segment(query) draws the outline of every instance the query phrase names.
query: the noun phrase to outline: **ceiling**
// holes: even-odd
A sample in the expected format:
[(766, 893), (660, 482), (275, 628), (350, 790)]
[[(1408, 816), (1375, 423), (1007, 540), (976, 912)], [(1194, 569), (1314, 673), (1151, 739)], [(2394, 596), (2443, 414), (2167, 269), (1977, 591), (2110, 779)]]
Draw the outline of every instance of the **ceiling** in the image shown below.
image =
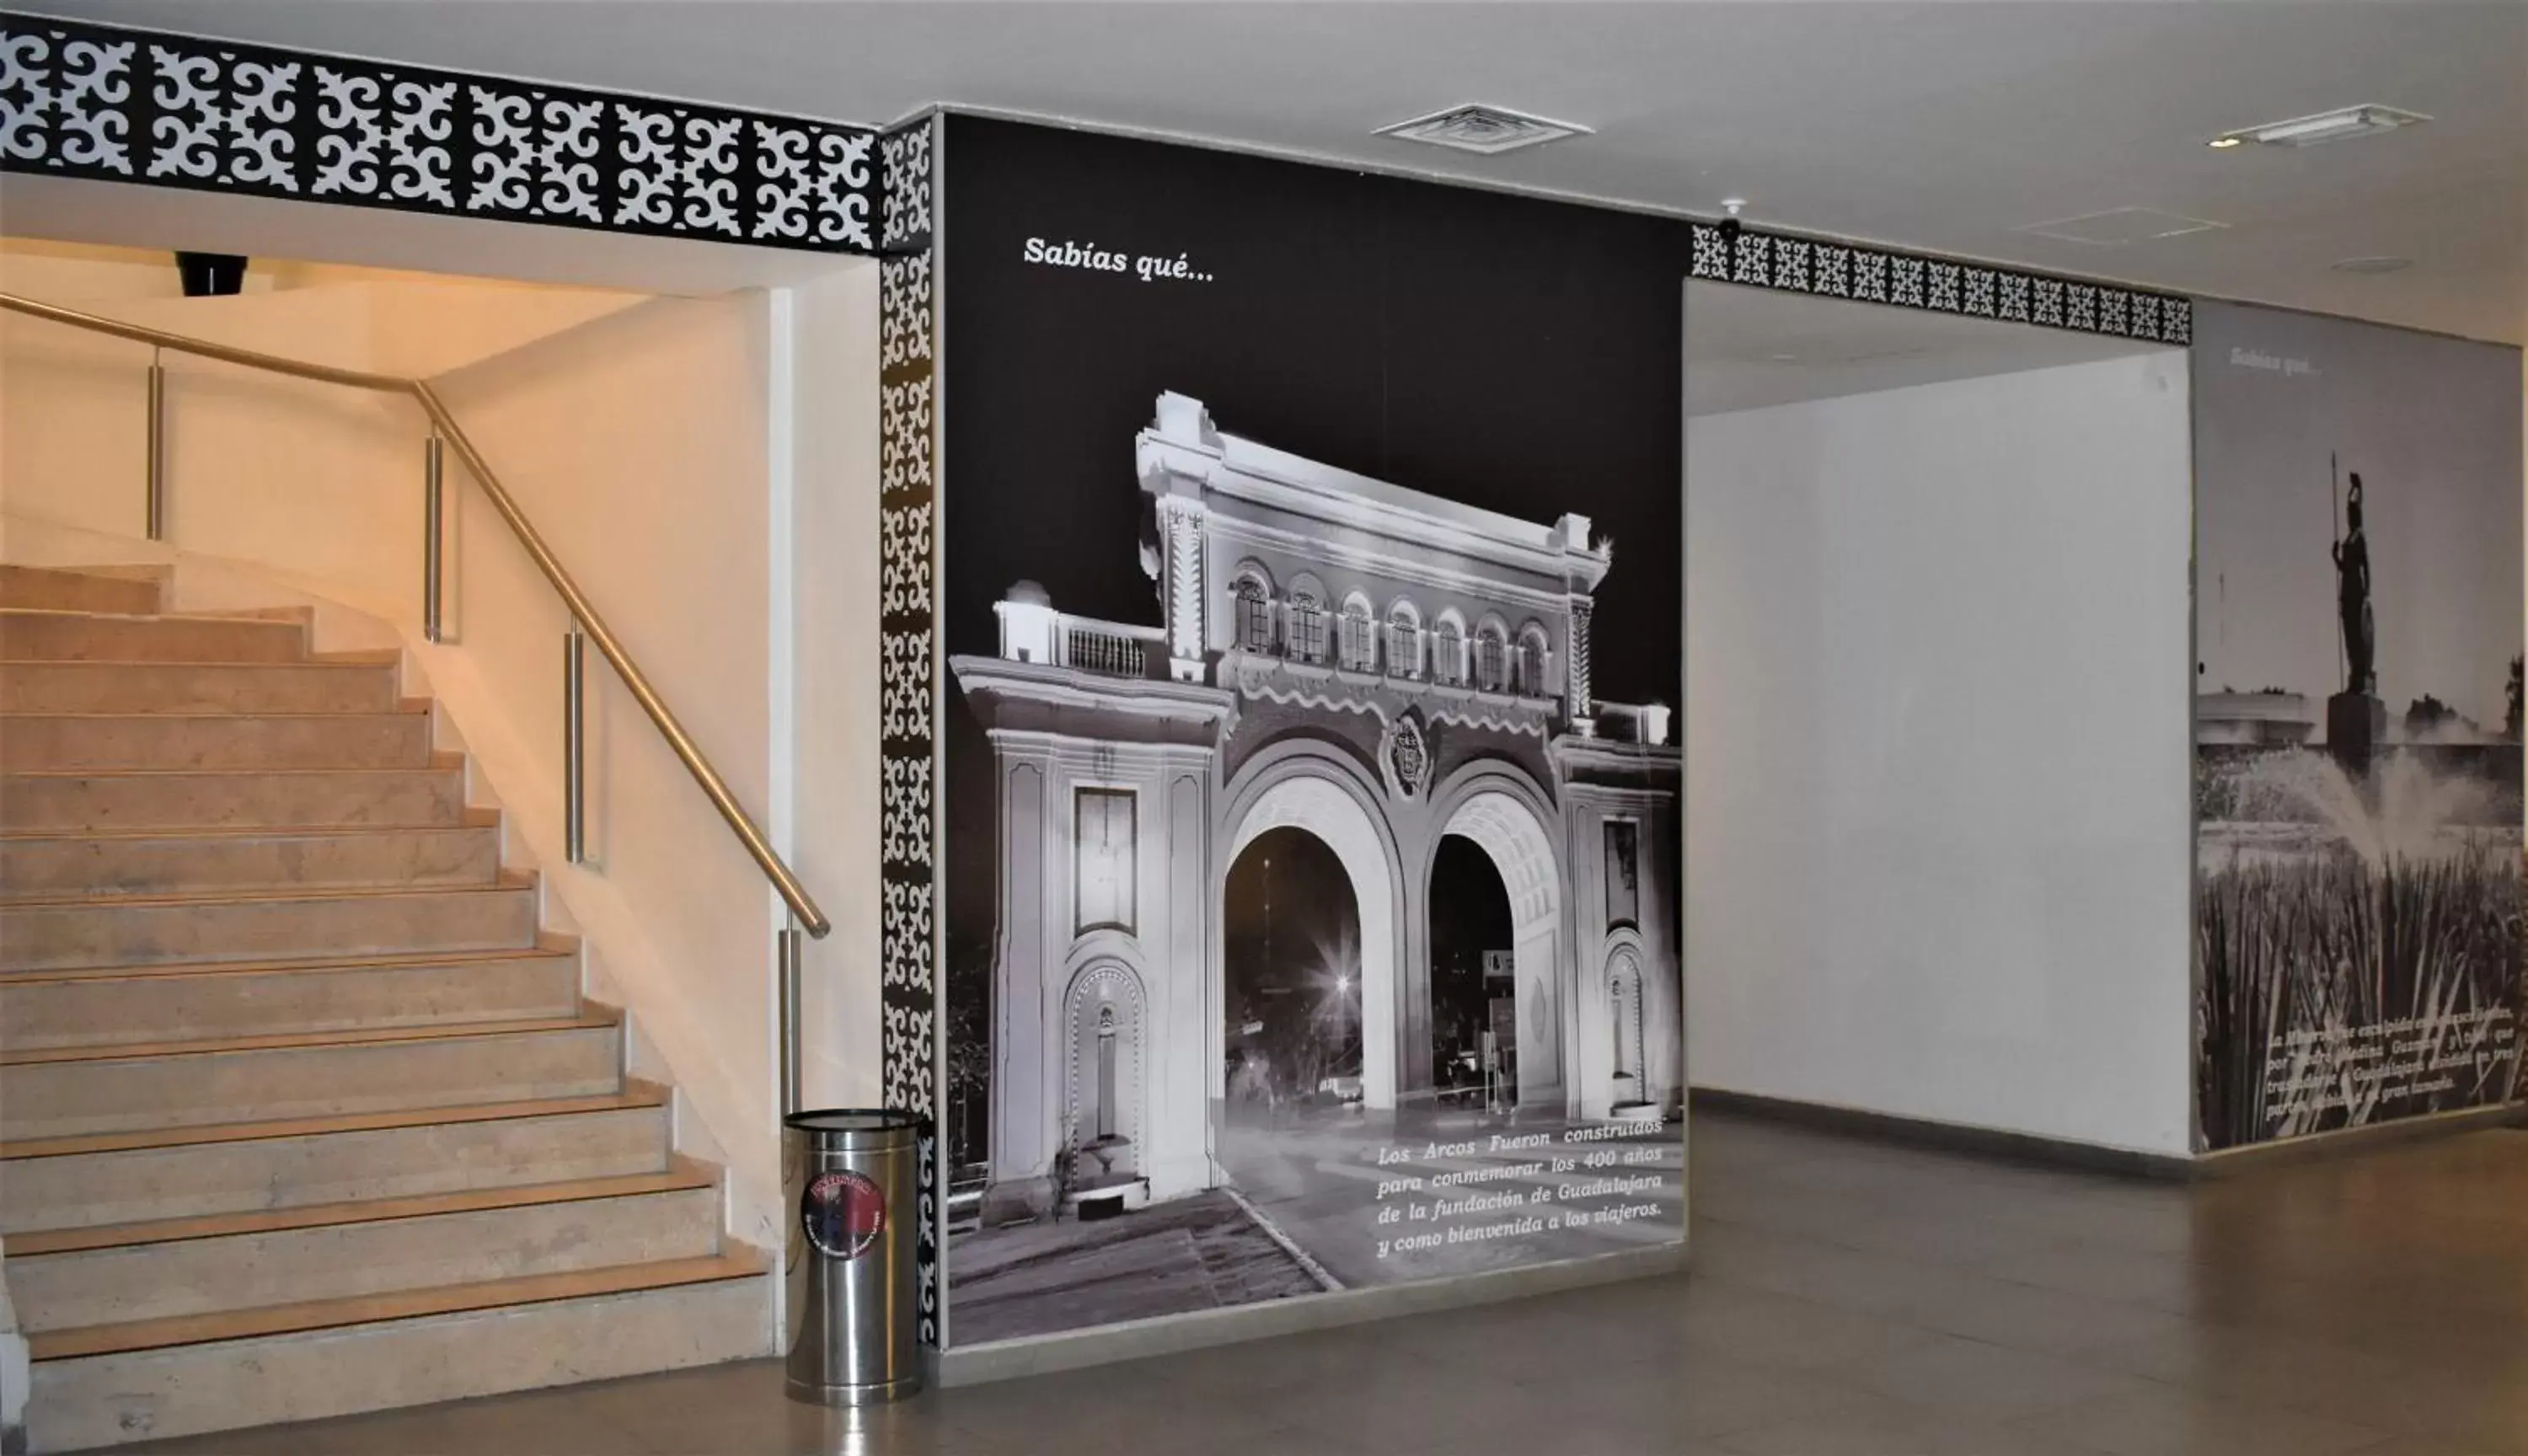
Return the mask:
[(1701, 416), (2086, 362), (2169, 348), (2148, 342), (1709, 282), (1686, 286), (1686, 414)]
[[(757, 3), (753, 0), (31, 0), (68, 15), (856, 121), (882, 122), (934, 102), (1027, 113), (1708, 215), (1742, 195), (1755, 222), (2512, 341), (2528, 334), (2528, 5), (2517, 3), (2078, 0), (1599, 4), (1578, 0), (1461, 4)], [(1373, 128), (1472, 99), (1594, 126), (1597, 135), (1485, 160), (1373, 136)], [(2203, 146), (2222, 131), (2365, 101), (2419, 111), (2437, 120), (2384, 136), (2303, 149)], [(2229, 225), (2182, 236), (2107, 245), (2031, 236), (2015, 229), (2124, 207), (2146, 207)], [(2378, 254), (2413, 258), (2406, 271), (2366, 277), (2331, 270), (2334, 261)]]

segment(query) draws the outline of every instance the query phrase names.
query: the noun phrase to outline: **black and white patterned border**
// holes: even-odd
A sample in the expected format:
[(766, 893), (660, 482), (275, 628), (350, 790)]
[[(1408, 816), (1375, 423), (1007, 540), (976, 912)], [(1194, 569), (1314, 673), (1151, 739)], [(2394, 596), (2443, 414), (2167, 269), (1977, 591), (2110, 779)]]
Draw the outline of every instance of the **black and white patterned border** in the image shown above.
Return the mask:
[(933, 249), (933, 119), (926, 118), (886, 133), (879, 142), (886, 181), (880, 267), (879, 465), (880, 798), (882, 1081), (886, 1105), (923, 1117), (921, 1221), (916, 1252), (922, 1339), (938, 1345), (944, 1325), (944, 1282), (939, 1244), (942, 1184), (937, 1121), (937, 948), (939, 932), (935, 703), (938, 690), (936, 617), (936, 259)]
[(2191, 303), (2186, 297), (1964, 261), (1744, 229), (1733, 235), (1717, 224), (1692, 225), (1690, 278), (2183, 345), (2191, 342)]
[(861, 128), (170, 34), (0, 13), (0, 172), (64, 176), (420, 212), (834, 252), (873, 252), (873, 218), (881, 191), (875, 133)]

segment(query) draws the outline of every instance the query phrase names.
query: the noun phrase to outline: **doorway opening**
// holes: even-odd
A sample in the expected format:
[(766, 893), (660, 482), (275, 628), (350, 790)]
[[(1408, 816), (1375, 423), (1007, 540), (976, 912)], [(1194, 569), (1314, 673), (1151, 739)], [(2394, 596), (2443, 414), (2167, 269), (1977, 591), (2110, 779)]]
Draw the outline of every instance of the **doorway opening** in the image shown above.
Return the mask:
[(1517, 1106), (1517, 1010), (1511, 910), (1508, 892), (1490, 854), (1472, 838), (1453, 834), (1443, 837), (1433, 861), (1430, 904), (1432, 1063), (1436, 1101), (1443, 1106), (1509, 1112)]

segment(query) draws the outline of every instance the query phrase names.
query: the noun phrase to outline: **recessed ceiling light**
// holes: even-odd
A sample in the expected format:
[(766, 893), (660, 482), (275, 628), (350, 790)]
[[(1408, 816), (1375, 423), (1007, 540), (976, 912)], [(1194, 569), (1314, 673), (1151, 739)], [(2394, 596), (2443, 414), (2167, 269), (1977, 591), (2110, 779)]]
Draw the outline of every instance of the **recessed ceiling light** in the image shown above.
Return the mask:
[(1484, 155), (1493, 155), (1578, 135), (1592, 134), (1593, 128), (1487, 105), (1467, 103), (1379, 129), (1374, 133)]
[(2413, 260), (2407, 257), (2392, 255), (2349, 257), (2329, 265), (2335, 271), (2359, 275), (2377, 275), (2397, 272), (2412, 266)]
[(2228, 149), (2237, 147), (2242, 144), (2243, 138), (2237, 135), (2223, 135), (2211, 139), (2207, 144), (2211, 149)]
[(2240, 129), (2214, 139), (2210, 144), (2219, 147), (2249, 140), (2263, 145), (2307, 146), (2355, 137), (2378, 134), (2432, 120), (2424, 114), (2373, 104), (2361, 104), (2275, 123)]

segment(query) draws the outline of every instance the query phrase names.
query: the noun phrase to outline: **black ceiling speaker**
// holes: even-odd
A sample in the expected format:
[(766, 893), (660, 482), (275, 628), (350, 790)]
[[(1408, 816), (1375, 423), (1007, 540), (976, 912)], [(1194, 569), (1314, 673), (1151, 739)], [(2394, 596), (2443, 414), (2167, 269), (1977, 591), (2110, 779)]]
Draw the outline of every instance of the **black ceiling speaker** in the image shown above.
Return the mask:
[(243, 279), (248, 260), (246, 256), (178, 250), (175, 254), (184, 295), (188, 297), (236, 295), (241, 292)]

